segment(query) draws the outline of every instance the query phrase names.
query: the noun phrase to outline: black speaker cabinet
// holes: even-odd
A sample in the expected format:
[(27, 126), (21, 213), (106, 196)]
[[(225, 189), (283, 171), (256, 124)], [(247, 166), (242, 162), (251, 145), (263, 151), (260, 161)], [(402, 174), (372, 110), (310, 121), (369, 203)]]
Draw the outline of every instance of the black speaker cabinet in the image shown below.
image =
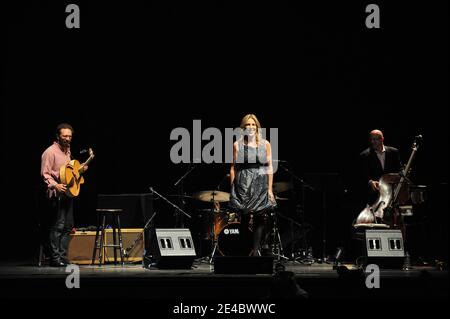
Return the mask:
[(156, 268), (167, 269), (190, 269), (195, 258), (196, 258), (196, 254), (193, 240), (189, 229), (159, 229), (157, 228), (152, 235), (151, 241), (152, 253)]

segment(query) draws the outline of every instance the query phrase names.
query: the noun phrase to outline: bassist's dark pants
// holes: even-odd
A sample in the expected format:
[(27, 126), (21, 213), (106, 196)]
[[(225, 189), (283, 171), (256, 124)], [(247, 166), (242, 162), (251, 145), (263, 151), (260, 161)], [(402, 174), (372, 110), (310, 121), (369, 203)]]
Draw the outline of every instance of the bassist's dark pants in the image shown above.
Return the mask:
[(49, 247), (51, 260), (55, 262), (67, 260), (67, 252), (70, 236), (69, 236), (74, 224), (73, 213), (73, 199), (65, 196), (50, 198), (50, 211), (51, 215), (50, 222)]

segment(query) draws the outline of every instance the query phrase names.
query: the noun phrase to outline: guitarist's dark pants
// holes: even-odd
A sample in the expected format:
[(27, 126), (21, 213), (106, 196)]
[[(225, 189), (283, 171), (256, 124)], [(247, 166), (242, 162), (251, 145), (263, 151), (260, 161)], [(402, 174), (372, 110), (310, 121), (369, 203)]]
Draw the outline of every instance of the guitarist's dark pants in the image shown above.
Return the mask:
[(70, 236), (69, 236), (74, 224), (73, 213), (73, 199), (65, 196), (51, 198), (51, 212), (49, 242), (50, 253), (52, 261), (60, 261), (67, 260), (67, 252)]

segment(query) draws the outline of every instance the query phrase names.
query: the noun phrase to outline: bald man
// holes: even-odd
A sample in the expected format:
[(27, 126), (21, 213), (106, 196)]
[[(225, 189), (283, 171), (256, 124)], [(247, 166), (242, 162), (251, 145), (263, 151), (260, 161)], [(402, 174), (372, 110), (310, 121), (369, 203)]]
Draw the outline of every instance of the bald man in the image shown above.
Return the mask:
[(402, 166), (398, 149), (384, 145), (384, 136), (382, 131), (378, 130), (372, 130), (369, 135), (370, 147), (363, 151), (360, 155), (363, 177), (369, 188), (368, 203), (371, 204), (378, 198), (379, 182), (382, 175), (390, 173), (399, 173)]

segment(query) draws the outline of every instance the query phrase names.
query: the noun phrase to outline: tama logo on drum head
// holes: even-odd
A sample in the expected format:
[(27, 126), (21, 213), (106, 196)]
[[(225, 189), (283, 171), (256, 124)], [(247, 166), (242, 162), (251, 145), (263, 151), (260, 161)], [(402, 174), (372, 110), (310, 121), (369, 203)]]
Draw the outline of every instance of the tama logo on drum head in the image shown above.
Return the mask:
[(229, 234), (239, 234), (239, 229), (225, 229), (224, 232), (224, 234), (228, 235)]

